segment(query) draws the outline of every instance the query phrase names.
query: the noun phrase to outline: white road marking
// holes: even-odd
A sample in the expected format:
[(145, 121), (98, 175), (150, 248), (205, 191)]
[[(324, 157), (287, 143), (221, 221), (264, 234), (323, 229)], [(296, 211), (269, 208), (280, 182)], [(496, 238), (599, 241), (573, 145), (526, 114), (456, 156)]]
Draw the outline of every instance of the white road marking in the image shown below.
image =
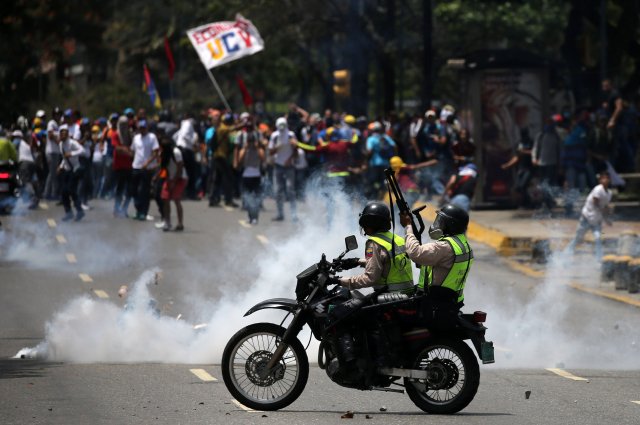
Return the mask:
[(232, 399), (232, 402), (237, 406), (243, 410), (249, 412), (251, 412), (260, 413), (264, 411), (256, 410), (252, 409), (243, 405), (238, 401), (236, 399)]
[(49, 208), (48, 204), (43, 202), (41, 202), (40, 204), (39, 202), (39, 207), (43, 210), (48, 210)]
[(66, 253), (66, 258), (68, 262), (73, 264), (76, 263), (77, 263), (77, 259), (75, 255), (72, 253)]
[(630, 401), (633, 403), (640, 405), (640, 401)]
[(182, 316), (182, 314), (181, 313), (177, 315), (176, 320), (180, 320)]
[(255, 236), (263, 245), (267, 246), (269, 243), (269, 241), (266, 236), (259, 234)]
[(58, 234), (57, 236), (56, 234), (56, 238), (58, 242), (58, 243), (62, 244), (66, 244), (67, 242), (66, 238), (62, 234)]
[(547, 368), (546, 370), (565, 378), (577, 381), (584, 381), (589, 382), (589, 380), (588, 379), (576, 376), (562, 369), (556, 368)]
[(192, 373), (201, 380), (207, 382), (212, 382), (217, 381), (217, 379), (208, 373), (206, 370), (202, 369), (190, 369), (191, 374)]
[(238, 219), (239, 224), (243, 227), (247, 228), (251, 228), (251, 225), (245, 220), (241, 220), (243, 219), (239, 220)]
[(93, 291), (98, 297), (104, 299), (108, 299), (109, 297), (109, 296), (105, 291), (98, 289), (97, 289)]
[(81, 273), (80, 272), (79, 277), (83, 282), (88, 283), (93, 282), (93, 280), (91, 276), (85, 273)]
[(49, 227), (54, 228), (57, 226), (56, 221), (53, 219), (49, 218), (48, 220), (47, 218), (47, 223)]

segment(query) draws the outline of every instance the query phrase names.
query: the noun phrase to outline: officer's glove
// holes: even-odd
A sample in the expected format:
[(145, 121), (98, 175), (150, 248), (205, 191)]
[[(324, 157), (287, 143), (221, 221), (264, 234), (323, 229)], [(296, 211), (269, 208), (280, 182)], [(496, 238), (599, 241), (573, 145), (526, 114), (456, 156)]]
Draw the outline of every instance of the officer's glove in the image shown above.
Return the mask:
[(327, 285), (339, 285), (341, 284), (340, 280), (340, 276), (331, 276), (333, 277), (329, 277), (327, 281)]
[(344, 270), (349, 270), (357, 267), (360, 266), (360, 262), (359, 264), (360, 259), (358, 258), (350, 258), (346, 259), (341, 260), (341, 268)]

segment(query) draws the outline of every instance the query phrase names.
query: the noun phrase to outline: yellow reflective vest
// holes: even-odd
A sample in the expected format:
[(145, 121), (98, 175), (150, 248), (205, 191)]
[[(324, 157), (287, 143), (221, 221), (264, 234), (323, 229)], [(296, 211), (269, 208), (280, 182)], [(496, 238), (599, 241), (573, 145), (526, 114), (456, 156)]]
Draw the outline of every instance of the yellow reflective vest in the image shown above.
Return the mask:
[[(381, 276), (376, 284), (373, 288), (380, 288), (387, 285), (389, 291), (397, 292), (398, 291), (405, 293), (413, 293), (414, 289), (413, 276), (411, 262), (406, 254), (405, 239), (388, 231), (374, 234), (368, 238), (383, 248), (388, 252), (391, 259), (391, 263), (388, 275), (385, 277)], [(392, 258), (392, 240), (395, 247), (395, 256)]]
[[(464, 234), (444, 237), (440, 239), (448, 242), (451, 246), (454, 252), (455, 257), (453, 265), (446, 276), (441, 286), (452, 290), (458, 294), (457, 302), (463, 302), (464, 298), (463, 292), (470, 267), (473, 263), (473, 253)], [(433, 266), (424, 266), (420, 268), (420, 275), (418, 288), (424, 289), (426, 279), (428, 288), (433, 284)]]

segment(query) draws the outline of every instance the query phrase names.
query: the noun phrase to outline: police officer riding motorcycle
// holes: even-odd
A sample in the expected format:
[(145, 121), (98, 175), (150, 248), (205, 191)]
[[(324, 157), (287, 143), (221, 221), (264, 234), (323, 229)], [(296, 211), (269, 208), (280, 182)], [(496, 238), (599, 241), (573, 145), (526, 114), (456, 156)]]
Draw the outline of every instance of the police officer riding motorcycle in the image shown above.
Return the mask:
[[(228, 342), (222, 357), (222, 375), (228, 390), (242, 405), (261, 410), (276, 410), (288, 406), (301, 394), (307, 381), (309, 369), (306, 351), (297, 337), (304, 325), (308, 325), (314, 337), (320, 341), (318, 364), (337, 385), (350, 388), (406, 393), (421, 410), (433, 413), (455, 413), (466, 407), (474, 397), (478, 387), (480, 374), (476, 356), (464, 340), (470, 340), (482, 363), (493, 363), (493, 344), (484, 338), (486, 313), (462, 314), (459, 310), (464, 299), (463, 290), (474, 257), (464, 235), (469, 219), (452, 206), (442, 207), (429, 231), (434, 241), (421, 246), (403, 215), (400, 222), (407, 227), (406, 239), (391, 232), (391, 213), (384, 203), (368, 203), (360, 215), (359, 223), (367, 239), (364, 259), (353, 258), (343, 259), (344, 254), (358, 247), (354, 236), (345, 238), (347, 249), (331, 262), (323, 253), (320, 260), (297, 275), (296, 300), (281, 298), (266, 300), (251, 308), (245, 315), (264, 309), (283, 309), (292, 319), (286, 327), (270, 323), (255, 323), (240, 330)], [(338, 277), (337, 273), (359, 266), (366, 268), (360, 276)], [(414, 287), (411, 260), (421, 267), (419, 284)], [(372, 288), (374, 292), (360, 293), (359, 288)]]

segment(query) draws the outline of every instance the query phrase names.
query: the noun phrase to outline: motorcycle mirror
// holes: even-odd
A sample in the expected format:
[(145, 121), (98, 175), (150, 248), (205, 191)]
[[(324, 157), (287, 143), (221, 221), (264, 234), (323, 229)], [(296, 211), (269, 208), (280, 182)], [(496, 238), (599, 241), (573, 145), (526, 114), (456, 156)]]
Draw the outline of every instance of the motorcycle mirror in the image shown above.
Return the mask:
[(346, 252), (348, 252), (354, 250), (358, 248), (358, 243), (356, 237), (352, 235), (345, 238)]

